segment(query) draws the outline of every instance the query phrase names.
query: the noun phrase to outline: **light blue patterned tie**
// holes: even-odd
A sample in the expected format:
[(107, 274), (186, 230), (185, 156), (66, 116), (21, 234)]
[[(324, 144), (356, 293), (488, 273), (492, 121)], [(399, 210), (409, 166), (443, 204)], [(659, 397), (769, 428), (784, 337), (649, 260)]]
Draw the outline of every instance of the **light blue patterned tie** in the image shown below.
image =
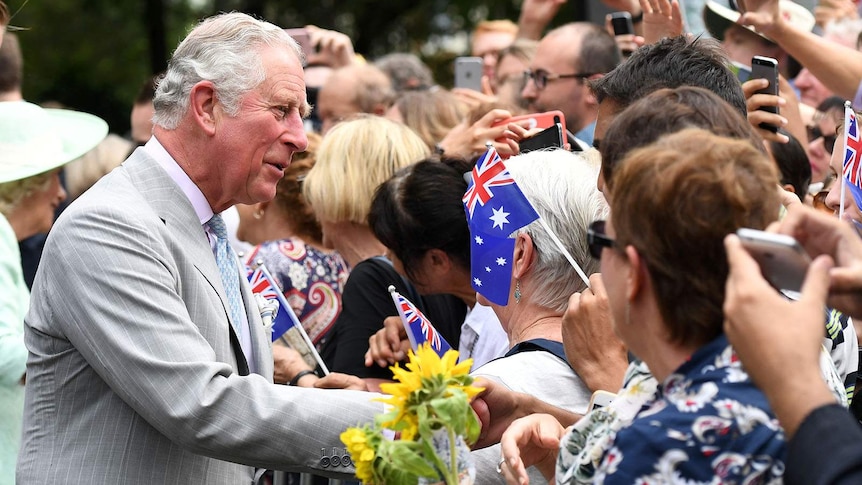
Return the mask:
[(216, 214), (206, 223), (216, 236), (216, 261), (224, 288), (226, 293), (233, 323), (238, 337), (242, 340), (242, 317), (244, 310), (240, 290), (236, 256), (228, 241), (225, 223), (219, 214)]

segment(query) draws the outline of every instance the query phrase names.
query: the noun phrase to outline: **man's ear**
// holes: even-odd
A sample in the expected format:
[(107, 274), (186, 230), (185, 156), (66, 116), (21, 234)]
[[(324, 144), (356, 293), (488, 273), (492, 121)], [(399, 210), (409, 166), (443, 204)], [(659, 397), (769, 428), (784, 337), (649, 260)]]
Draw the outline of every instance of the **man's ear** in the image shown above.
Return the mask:
[(521, 278), (527, 273), (534, 262), (536, 253), (532, 238), (529, 234), (521, 232), (516, 235), (515, 244), (512, 260), (512, 274), (514, 278)]
[(195, 122), (209, 135), (214, 135), (216, 128), (216, 115), (215, 111), (217, 102), (217, 96), (214, 87), (210, 81), (200, 81), (192, 87), (190, 94), (190, 104), (188, 112), (191, 114)]

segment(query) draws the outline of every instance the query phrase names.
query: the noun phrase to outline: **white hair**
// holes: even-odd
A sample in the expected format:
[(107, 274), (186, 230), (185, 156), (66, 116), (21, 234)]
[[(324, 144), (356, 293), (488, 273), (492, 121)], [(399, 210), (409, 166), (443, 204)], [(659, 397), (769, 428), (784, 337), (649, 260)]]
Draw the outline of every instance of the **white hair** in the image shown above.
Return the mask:
[[(599, 262), (590, 255), (586, 234), (588, 225), (595, 220), (605, 218), (608, 212), (607, 204), (603, 196), (596, 188), (598, 169), (580, 156), (564, 150), (536, 151), (513, 157), (506, 161), (506, 165), (519, 187), (532, 204), (538, 214), (556, 234), (587, 276), (599, 271)], [(536, 260), (531, 279), (536, 286), (522, 289), (526, 296), (535, 304), (560, 312), (565, 311), (570, 294), (584, 290), (586, 286), (538, 220), (515, 232), (530, 234), (536, 253)]]
[(823, 33), (823, 37), (828, 38), (845, 46), (856, 49), (857, 39), (862, 29), (862, 19), (839, 18), (829, 22), (824, 26)]
[(159, 82), (153, 101), (155, 111), (153, 118), (154, 124), (170, 130), (176, 128), (188, 109), (191, 89), (198, 82), (207, 80), (212, 82), (220, 102), (229, 116), (235, 116), (238, 112), (241, 97), (259, 85), (265, 79), (265, 71), (259, 56), (261, 46), (282, 46), (293, 50), (302, 62), (303, 57), (300, 47), (282, 28), (241, 13), (225, 13), (206, 19), (191, 31), (174, 52), (164, 76)]

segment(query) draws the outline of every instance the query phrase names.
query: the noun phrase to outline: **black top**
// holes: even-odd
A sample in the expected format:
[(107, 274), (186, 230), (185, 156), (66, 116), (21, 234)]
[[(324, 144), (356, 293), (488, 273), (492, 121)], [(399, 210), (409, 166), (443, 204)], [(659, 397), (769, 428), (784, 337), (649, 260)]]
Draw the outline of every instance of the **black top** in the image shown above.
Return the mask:
[(420, 297), (413, 286), (397, 273), (388, 260), (381, 258), (371, 258), (358, 263), (351, 271), (342, 294), (342, 310), (328, 336), (328, 341), (321, 350), (321, 357), (331, 371), (350, 374), (365, 378), (393, 379), (390, 369), (377, 366), (365, 367), (364, 356), (368, 349), (370, 337), (383, 327), (383, 321), (386, 317), (399, 315), (388, 289), (392, 284), (397, 291), (413, 302), (454, 349), (458, 346), (462, 324), (467, 313), (467, 305), (460, 299), (451, 295), (430, 295)]
[(850, 413), (839, 404), (820, 407), (811, 412), (800, 425), (794, 437), (790, 440), (787, 464), (784, 480), (787, 485), (800, 484), (862, 484), (862, 428)]

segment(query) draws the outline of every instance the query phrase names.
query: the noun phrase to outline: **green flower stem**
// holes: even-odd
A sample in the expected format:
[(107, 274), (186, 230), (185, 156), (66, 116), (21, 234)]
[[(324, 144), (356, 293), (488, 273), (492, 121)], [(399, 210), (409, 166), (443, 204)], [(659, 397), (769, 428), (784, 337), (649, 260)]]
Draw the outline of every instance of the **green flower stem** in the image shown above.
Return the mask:
[(446, 481), (450, 485), (459, 485), (457, 461), (456, 440), (455, 432), (450, 426), (446, 426), (447, 431), (450, 441), (450, 468), (449, 466), (450, 480)]

